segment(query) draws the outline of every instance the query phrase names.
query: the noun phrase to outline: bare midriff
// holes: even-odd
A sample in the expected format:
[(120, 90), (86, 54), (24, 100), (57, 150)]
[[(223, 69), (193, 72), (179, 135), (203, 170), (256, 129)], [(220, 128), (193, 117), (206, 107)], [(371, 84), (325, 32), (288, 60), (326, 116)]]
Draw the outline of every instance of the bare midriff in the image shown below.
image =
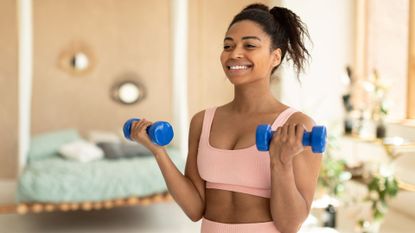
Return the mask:
[(206, 189), (205, 195), (206, 199), (206, 205), (204, 217), (209, 220), (224, 223), (259, 223), (272, 221), (270, 209), (270, 200), (267, 198), (229, 191), (214, 189)]

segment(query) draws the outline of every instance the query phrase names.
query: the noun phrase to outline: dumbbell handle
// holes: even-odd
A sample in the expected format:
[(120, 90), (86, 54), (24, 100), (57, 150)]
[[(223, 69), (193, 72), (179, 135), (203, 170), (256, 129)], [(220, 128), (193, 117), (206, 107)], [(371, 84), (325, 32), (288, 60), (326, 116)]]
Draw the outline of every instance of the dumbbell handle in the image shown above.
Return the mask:
[[(167, 122), (163, 121), (158, 121), (147, 127), (146, 131), (150, 138), (153, 143), (162, 146), (164, 146), (170, 143), (174, 135), (173, 129), (171, 125)], [(140, 120), (139, 118), (132, 118), (128, 120), (124, 123), (123, 129), (124, 137), (132, 141), (131, 136), (131, 129), (133, 122), (137, 121), (141, 121)]]
[[(311, 146), (314, 153), (321, 153), (325, 151), (326, 141), (327, 134), (325, 126), (314, 126), (311, 132), (304, 132), (302, 140), (302, 144), (305, 146)], [(274, 131), (271, 130), (271, 125), (258, 125), (256, 132), (256, 143), (258, 151), (268, 151), (270, 142)]]

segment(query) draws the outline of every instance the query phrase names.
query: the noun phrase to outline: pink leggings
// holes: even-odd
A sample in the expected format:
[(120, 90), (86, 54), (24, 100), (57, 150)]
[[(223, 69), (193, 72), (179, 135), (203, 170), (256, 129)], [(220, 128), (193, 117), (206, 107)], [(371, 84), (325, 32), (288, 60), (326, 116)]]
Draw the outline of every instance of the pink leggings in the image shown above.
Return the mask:
[(248, 223), (232, 224), (222, 223), (211, 221), (207, 219), (203, 218), (202, 220), (201, 227), (201, 233), (280, 233), (275, 226), (273, 222), (255, 223)]

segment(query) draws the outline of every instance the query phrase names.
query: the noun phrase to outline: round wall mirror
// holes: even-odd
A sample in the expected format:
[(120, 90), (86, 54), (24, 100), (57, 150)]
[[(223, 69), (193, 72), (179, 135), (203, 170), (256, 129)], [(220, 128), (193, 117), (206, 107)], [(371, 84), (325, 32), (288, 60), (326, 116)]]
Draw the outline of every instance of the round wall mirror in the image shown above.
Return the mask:
[(71, 65), (73, 69), (80, 71), (86, 70), (88, 68), (89, 64), (89, 59), (87, 55), (81, 51), (82, 52), (78, 52), (72, 56), (71, 61)]
[(58, 60), (60, 69), (74, 76), (80, 76), (88, 74), (93, 68), (95, 64), (95, 59), (91, 50), (85, 43), (79, 42), (72, 42), (67, 48), (62, 51)]
[(125, 80), (123, 81), (118, 82), (112, 87), (111, 91), (111, 95), (112, 99), (119, 103), (126, 105), (130, 105), (135, 104), (141, 101), (145, 98), (146, 94), (146, 92), (144, 86), (139, 82), (135, 80)]

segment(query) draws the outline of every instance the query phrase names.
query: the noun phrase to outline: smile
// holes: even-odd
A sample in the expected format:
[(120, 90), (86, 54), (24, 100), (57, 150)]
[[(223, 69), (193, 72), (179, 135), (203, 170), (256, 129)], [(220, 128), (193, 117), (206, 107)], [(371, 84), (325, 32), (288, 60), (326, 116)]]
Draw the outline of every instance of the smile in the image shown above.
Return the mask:
[(226, 67), (230, 70), (245, 70), (250, 68), (251, 67), (253, 66), (251, 65), (235, 65), (233, 66), (228, 66)]

